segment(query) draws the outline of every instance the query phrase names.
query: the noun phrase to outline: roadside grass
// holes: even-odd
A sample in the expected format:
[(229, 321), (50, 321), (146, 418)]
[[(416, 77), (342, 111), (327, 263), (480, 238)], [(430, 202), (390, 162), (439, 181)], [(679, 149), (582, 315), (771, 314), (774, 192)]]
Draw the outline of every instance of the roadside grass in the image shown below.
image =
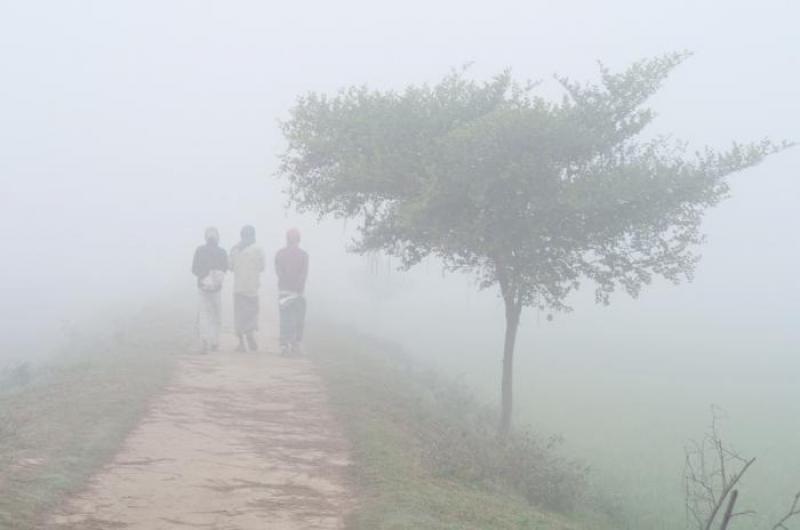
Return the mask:
[[(576, 464), (560, 457), (550, 441), (537, 442), (531, 435), (516, 433), (514, 443), (500, 444), (494, 436), (494, 415), (485, 406), (474, 402), (467, 391), (429, 372), (420, 371), (393, 345), (346, 330), (318, 326), (307, 342), (326, 385), (334, 412), (342, 423), (353, 446), (353, 480), (359, 496), (359, 504), (347, 523), (350, 530), (468, 530), (546, 530), (611, 529), (612, 525), (608, 517), (585, 507), (591, 502), (584, 488), (584, 470)], [(520, 473), (532, 474), (520, 479)], [(511, 469), (518, 461), (519, 470)]]
[(23, 530), (40, 528), (44, 517), (69, 495), (83, 487), (94, 472), (110, 459), (146, 410), (150, 398), (165, 386), (171, 375), (176, 355), (186, 348), (185, 338), (176, 336), (175, 329), (181, 329), (173, 314), (161, 314), (152, 309), (126, 323), (97, 336), (93, 333), (85, 338), (73, 337), (58, 356), (44, 365), (22, 371), (24, 378), (9, 374), (0, 382), (0, 528)]

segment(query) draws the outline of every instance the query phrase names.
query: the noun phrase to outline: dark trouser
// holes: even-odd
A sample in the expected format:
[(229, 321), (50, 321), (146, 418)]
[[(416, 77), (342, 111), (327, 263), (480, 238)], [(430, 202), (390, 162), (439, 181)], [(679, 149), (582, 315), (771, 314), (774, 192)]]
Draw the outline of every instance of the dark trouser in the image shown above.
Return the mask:
[(282, 294), (279, 298), (280, 332), (280, 342), (281, 346), (287, 346), (299, 343), (303, 337), (306, 308), (306, 299), (301, 295), (293, 295), (287, 296)]

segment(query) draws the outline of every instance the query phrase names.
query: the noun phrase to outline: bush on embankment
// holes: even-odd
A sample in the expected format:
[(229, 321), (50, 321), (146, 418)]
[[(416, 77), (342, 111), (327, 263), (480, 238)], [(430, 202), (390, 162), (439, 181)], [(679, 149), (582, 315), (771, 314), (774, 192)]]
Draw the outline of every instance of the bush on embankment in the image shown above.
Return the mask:
[[(309, 340), (309, 348), (327, 385), (334, 411), (341, 420), (353, 444), (354, 480), (362, 501), (349, 522), (352, 529), (547, 529), (608, 528), (607, 517), (586, 513), (586, 467), (563, 457), (558, 450), (559, 439), (541, 439), (528, 431), (516, 431), (501, 441), (497, 436), (498, 418), (491, 408), (478, 402), (467, 389), (428, 371), (419, 370), (395, 345), (331, 327), (316, 330)], [(588, 519), (593, 521), (585, 526), (578, 521)]]

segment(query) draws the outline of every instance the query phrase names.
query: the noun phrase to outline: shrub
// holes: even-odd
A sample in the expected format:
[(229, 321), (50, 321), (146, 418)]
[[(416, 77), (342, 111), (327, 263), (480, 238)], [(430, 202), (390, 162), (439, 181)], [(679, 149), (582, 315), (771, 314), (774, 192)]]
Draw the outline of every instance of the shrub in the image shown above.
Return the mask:
[(423, 443), (423, 456), (439, 474), (464, 480), (486, 487), (508, 490), (523, 496), (532, 504), (555, 511), (566, 512), (573, 510), (585, 489), (587, 467), (566, 458), (558, 451), (564, 440), (558, 436), (543, 438), (528, 430), (513, 430), (503, 438), (497, 436), (499, 418), (492, 408), (478, 401), (470, 391), (462, 385), (428, 378), (429, 391), (435, 399), (428, 401), (430, 408), (426, 415), (428, 419), (420, 432)]
[[(395, 343), (361, 335), (351, 330), (326, 330), (320, 333), (318, 351), (320, 356), (335, 349), (338, 353), (335, 358), (317, 357), (323, 363), (346, 363), (357, 368), (345, 385), (362, 400), (373, 403), (376, 413), (390, 419), (402, 429), (411, 432), (418, 446), (416, 451), (423, 467), (439, 477), (466, 483), (474, 487), (519, 495), (535, 506), (564, 513), (573, 510), (586, 491), (587, 467), (564, 457), (558, 449), (562, 442), (560, 437), (542, 438), (529, 430), (515, 429), (503, 438), (497, 437), (499, 418), (493, 407), (478, 400), (472, 391), (461, 382), (449, 380), (433, 371), (422, 368)], [(332, 342), (340, 343), (338, 348), (332, 346)]]

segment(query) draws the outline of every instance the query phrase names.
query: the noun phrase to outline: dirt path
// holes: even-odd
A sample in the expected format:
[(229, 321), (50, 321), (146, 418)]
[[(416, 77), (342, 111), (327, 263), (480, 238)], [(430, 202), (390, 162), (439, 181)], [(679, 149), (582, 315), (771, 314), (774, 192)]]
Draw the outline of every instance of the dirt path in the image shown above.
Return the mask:
[(279, 358), (273, 354), (221, 354), (186, 356), (180, 360), (175, 380), (157, 400), (138, 428), (133, 431), (112, 463), (97, 475), (84, 493), (74, 498), (47, 524), (50, 529), (138, 529), (147, 530), (201, 528), (227, 530), (339, 529), (353, 501), (344, 480), (349, 462), (346, 443), (330, 415), (320, 381), (308, 360)]

